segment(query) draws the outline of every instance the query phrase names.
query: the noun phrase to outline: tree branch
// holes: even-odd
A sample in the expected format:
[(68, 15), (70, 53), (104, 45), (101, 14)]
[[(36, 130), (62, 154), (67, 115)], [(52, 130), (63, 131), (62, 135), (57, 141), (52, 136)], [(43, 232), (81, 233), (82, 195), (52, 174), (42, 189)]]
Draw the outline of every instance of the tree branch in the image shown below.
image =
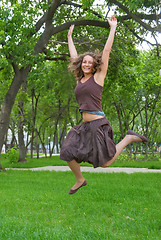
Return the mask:
[(53, 0), (51, 3), (51, 5), (47, 13), (46, 20), (46, 25), (50, 25), (52, 23), (53, 19), (53, 17), (58, 7), (60, 6), (61, 0)]
[[(44, 14), (38, 21), (35, 26), (35, 29), (37, 33), (39, 30), (45, 22), (46, 21), (47, 13), (48, 12), (44, 13)], [(35, 33), (32, 34), (31, 32), (31, 36)]]
[(156, 31), (161, 32), (161, 27), (159, 26), (158, 26), (154, 28), (153, 28), (149, 25), (145, 23), (142, 21), (141, 20), (137, 15), (129, 11), (127, 7), (126, 7), (121, 3), (115, 0), (108, 0), (109, 3), (113, 3), (118, 6), (131, 17), (142, 26), (149, 31), (153, 32)]
[[(100, 40), (96, 40), (94, 41), (90, 42), (92, 41), (82, 42), (76, 42), (73, 44), (78, 45), (83, 45), (94, 44), (98, 42), (100, 42)], [(67, 40), (66, 42), (58, 41), (51, 40), (49, 41), (50, 43), (61, 44), (68, 45), (68, 44)], [(54, 45), (49, 46), (52, 47), (56, 45)]]
[(100, 27), (108, 29), (109, 27), (109, 25), (107, 21), (92, 20), (82, 19), (81, 20), (77, 20), (68, 22), (63, 24), (56, 27), (52, 27), (51, 31), (52, 35), (65, 30), (70, 29), (68, 28), (72, 25), (79, 26), (88, 26), (86, 25)]
[(51, 3), (49, 0), (48, 3), (49, 4), (51, 4), (51, 5), (51, 6), (48, 12), (45, 12), (43, 16), (39, 19), (35, 25), (35, 30), (33, 33), (33, 30), (30, 34), (30, 38), (31, 37), (35, 34), (35, 32), (38, 32), (44, 23), (47, 22), (49, 23), (49, 21), (51, 25), (53, 17), (53, 16), (56, 10), (60, 4), (61, 0), (58, 1), (54, 0), (52, 4)]
[(108, 29), (109, 27), (109, 26), (108, 22), (95, 20), (89, 20), (83, 19), (81, 20), (77, 20), (68, 22), (63, 24), (56, 27), (55, 27), (51, 24), (48, 26), (47, 26), (45, 30), (42, 34), (35, 46), (35, 54), (41, 53), (48, 44), (49, 40), (50, 40), (51, 36), (55, 34), (63, 31), (69, 29), (69, 28), (73, 23), (76, 26), (87, 25), (101, 27)]
[(127, 27), (130, 32), (132, 32), (133, 35), (142, 42), (144, 42), (142, 41), (146, 42), (152, 46), (158, 46), (156, 47), (161, 46), (157, 41), (157, 40), (154, 35), (153, 33), (153, 36), (156, 42), (156, 45), (155, 43), (151, 43), (151, 42), (141, 37), (136, 33), (134, 29), (130, 28), (129, 27), (126, 23), (124, 23), (126, 27)]
[(59, 60), (63, 61), (67, 61), (67, 58), (64, 56), (60, 57), (56, 57), (54, 58), (46, 56), (44, 59), (46, 60), (53, 61), (59, 61)]

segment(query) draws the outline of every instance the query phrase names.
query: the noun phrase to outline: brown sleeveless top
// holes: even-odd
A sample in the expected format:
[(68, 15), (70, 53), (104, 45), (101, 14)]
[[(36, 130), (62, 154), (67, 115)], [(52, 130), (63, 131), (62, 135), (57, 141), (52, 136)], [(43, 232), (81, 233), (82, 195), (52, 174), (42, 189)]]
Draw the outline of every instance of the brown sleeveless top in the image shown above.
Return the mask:
[(79, 110), (96, 111), (102, 111), (101, 104), (101, 99), (102, 95), (103, 87), (96, 83), (94, 79), (94, 76), (91, 76), (86, 82), (82, 83), (79, 81), (75, 89), (75, 93), (76, 99), (79, 105)]

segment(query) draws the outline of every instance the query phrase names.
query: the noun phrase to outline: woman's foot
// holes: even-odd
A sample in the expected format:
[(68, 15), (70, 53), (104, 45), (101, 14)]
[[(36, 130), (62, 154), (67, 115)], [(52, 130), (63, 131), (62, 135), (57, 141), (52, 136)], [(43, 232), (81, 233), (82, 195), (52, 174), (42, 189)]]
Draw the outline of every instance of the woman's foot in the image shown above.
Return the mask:
[(70, 189), (68, 193), (71, 194), (72, 194), (76, 193), (79, 189), (80, 188), (87, 185), (87, 181), (85, 180), (81, 181), (77, 181), (75, 185)]
[(148, 139), (142, 135), (139, 134), (132, 131), (133, 130), (128, 130), (127, 133), (127, 135), (132, 135), (138, 137), (136, 139), (136, 143), (138, 138), (138, 142), (140, 138), (140, 141), (144, 143), (149, 141), (148, 140)]

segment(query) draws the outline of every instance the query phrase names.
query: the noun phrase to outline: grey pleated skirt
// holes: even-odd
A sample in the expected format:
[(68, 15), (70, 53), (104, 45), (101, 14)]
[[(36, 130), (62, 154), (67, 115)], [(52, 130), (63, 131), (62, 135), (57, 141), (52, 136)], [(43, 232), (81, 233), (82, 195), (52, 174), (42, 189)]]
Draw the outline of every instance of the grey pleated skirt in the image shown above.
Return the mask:
[(69, 132), (61, 149), (60, 155), (60, 159), (62, 160), (69, 161), (75, 160), (79, 163), (83, 162), (87, 162), (91, 164), (96, 168), (97, 167), (102, 166), (108, 161), (112, 159), (116, 152), (116, 145), (113, 140), (113, 132), (108, 120), (106, 118), (103, 118), (95, 120), (88, 122), (83, 122), (82, 124), (74, 126)]

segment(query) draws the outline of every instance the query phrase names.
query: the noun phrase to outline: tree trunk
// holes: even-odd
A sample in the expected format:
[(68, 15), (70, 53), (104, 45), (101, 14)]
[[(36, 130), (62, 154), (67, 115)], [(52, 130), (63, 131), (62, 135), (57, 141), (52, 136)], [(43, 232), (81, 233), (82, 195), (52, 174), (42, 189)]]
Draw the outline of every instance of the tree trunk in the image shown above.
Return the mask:
[[(31, 158), (33, 158), (33, 148), (34, 144), (35, 132), (35, 126), (36, 122), (37, 108), (38, 102), (40, 95), (39, 93), (37, 97), (35, 94), (35, 90), (33, 87), (32, 92), (32, 127), (31, 142)], [(35, 106), (34, 103), (34, 101), (35, 102)], [(35, 97), (35, 101), (34, 100)]]
[(35, 140), (36, 145), (37, 159), (39, 159), (39, 148), (38, 137), (37, 130), (36, 133), (36, 142)]
[(32, 89), (32, 126), (31, 141), (31, 147), (30, 151), (31, 149), (30, 155), (31, 153), (30, 157), (33, 158), (33, 149), (34, 141), (33, 143), (34, 139), (34, 135), (35, 127), (35, 123), (34, 108), (34, 89)]
[(24, 162), (28, 161), (26, 159), (26, 154), (27, 150), (25, 146), (24, 139), (23, 127), (23, 123), (19, 121), (21, 121), (21, 119), (18, 121), (20, 122), (19, 125), (18, 135), (19, 147), (19, 162)]
[(56, 153), (59, 153), (60, 152), (59, 148), (58, 135), (56, 135), (56, 141), (55, 139), (56, 149)]
[(15, 132), (16, 126), (15, 128), (15, 123), (12, 118), (12, 122), (10, 122), (9, 128), (12, 134), (12, 138), (10, 143), (10, 147), (13, 148), (15, 145), (17, 148), (18, 144), (15, 134)]
[[(129, 125), (126, 112), (121, 99), (120, 100), (120, 104), (122, 108), (122, 111), (124, 115), (124, 118), (126, 130), (130, 129), (129, 128)], [(123, 137), (123, 136), (122, 135), (122, 137)]]
[(45, 153), (45, 157), (47, 157), (47, 152), (45, 146), (45, 131), (43, 134), (43, 139), (40, 134), (40, 133), (36, 128), (36, 132), (38, 136), (41, 143), (43, 150), (44, 155)]
[(19, 70), (17, 66), (14, 66), (15, 74), (15, 75), (8, 91), (4, 99), (3, 105), (2, 105), (0, 113), (0, 152), (1, 154), (3, 144), (4, 142), (5, 136), (7, 133), (7, 132), (9, 125), (10, 117), (12, 108), (14, 104), (16, 96), (23, 82), (27, 77), (29, 72), (29, 69), (27, 68), (25, 69), (23, 68)]
[(49, 136), (48, 140), (49, 150), (49, 157), (51, 158), (52, 157), (51, 144), (51, 138)]
[[(18, 106), (19, 108), (19, 117), (18, 130), (18, 134), (19, 150), (19, 162), (24, 162), (28, 161), (26, 159), (27, 147), (25, 146), (24, 137), (24, 125), (25, 121), (24, 108), (24, 103), (22, 99), (20, 99), (19, 102)], [(24, 81), (22, 86), (22, 90), (26, 93), (27, 89), (27, 81)]]
[(10, 144), (11, 148), (15, 146), (17, 146), (17, 141), (15, 136), (13, 132), (12, 131), (12, 136), (11, 143)]
[(113, 102), (117, 112), (119, 122), (119, 126), (121, 134), (120, 140), (123, 139), (124, 135), (123, 126), (122, 125), (121, 114), (121, 110), (117, 103), (116, 102), (115, 100), (114, 102)]
[(60, 134), (59, 139), (60, 150), (64, 142), (66, 134), (66, 124), (67, 126), (66, 121), (63, 127), (63, 130), (60, 123), (59, 128), (59, 136)]
[(20, 101), (19, 106), (19, 117), (18, 130), (18, 134), (19, 150), (19, 162), (26, 162), (26, 155), (27, 149), (25, 145), (24, 138), (24, 116), (23, 107), (23, 103), (24, 102)]
[(33, 145), (34, 137), (34, 129), (32, 128), (31, 141), (31, 145), (30, 154), (30, 158), (33, 158), (33, 147), (34, 143)]

